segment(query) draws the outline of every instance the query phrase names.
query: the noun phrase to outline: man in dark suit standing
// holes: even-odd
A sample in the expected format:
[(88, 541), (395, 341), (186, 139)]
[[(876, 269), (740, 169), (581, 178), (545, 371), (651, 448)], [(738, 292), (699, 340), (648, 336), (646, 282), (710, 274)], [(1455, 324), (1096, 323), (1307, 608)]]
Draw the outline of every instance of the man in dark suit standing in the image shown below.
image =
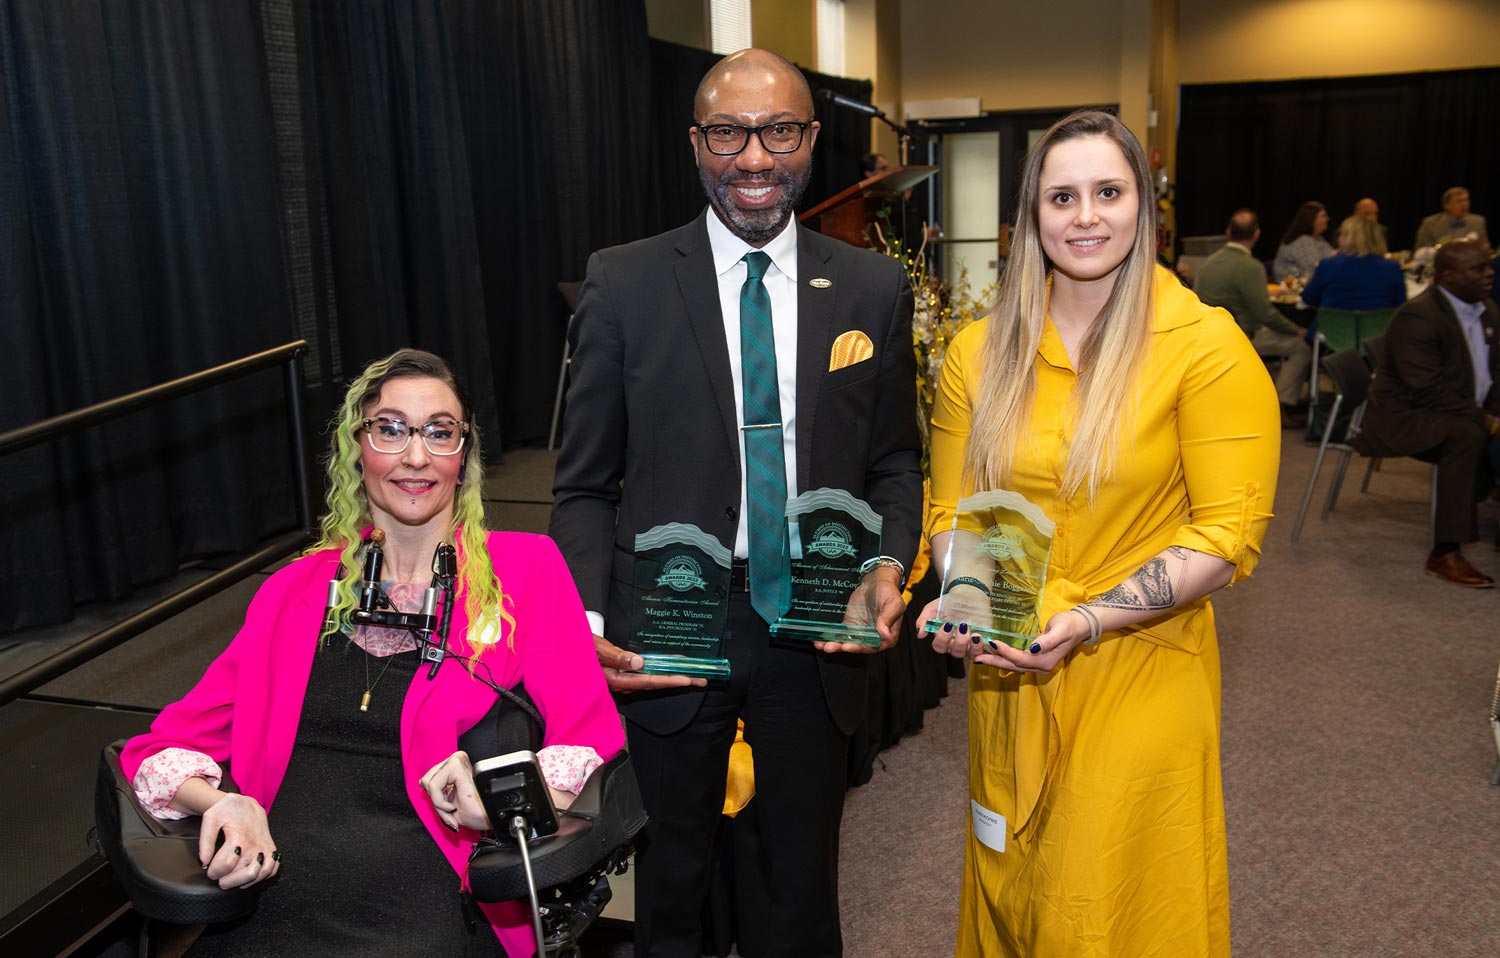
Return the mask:
[[(638, 850), (636, 876), (636, 955), (700, 958), (702, 908), (736, 721), (742, 717), (754, 758), (757, 813), (764, 853), (759, 864), (771, 911), (766, 928), (769, 956), (842, 954), (838, 912), (837, 856), (849, 737), (865, 710), (865, 647), (772, 641), (769, 631), (784, 552), (784, 498), (825, 486), (847, 490), (883, 516), (883, 556), (870, 556), (863, 585), (885, 649), (895, 642), (904, 607), (899, 588), (918, 541), (922, 498), (910, 323), (913, 296), (897, 262), (803, 229), (793, 221), (819, 128), (807, 82), (793, 65), (765, 51), (745, 50), (719, 61), (699, 85), (689, 137), (710, 208), (687, 226), (592, 256), (575, 313), (568, 426), (558, 464), (550, 532), (567, 558), (596, 629), (600, 662), (622, 699), (629, 744), (651, 822)], [(724, 647), (733, 674), (723, 683), (634, 674), (642, 659), (622, 649), (629, 642), (635, 535), (673, 521), (697, 524), (736, 556)]]
[(1438, 464), (1434, 545), (1426, 565), (1427, 573), (1475, 589), (1493, 587), (1493, 579), (1477, 570), (1460, 552), (1460, 543), (1477, 539), (1476, 502), (1486, 494), (1497, 461), (1500, 403), (1500, 352), (1496, 342), (1497, 305), (1487, 297), (1494, 275), (1486, 248), (1474, 241), (1455, 241), (1441, 246), (1434, 261), (1434, 286), (1397, 310), (1386, 332), (1384, 356), (1374, 378), (1362, 430), (1352, 443), (1368, 456), (1410, 456)]

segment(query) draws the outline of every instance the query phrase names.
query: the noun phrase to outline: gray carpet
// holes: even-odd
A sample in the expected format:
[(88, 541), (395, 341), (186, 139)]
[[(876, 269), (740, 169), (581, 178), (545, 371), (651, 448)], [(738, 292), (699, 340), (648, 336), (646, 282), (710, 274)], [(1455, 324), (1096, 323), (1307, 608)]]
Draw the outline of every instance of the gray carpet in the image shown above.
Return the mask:
[[(1500, 921), (1500, 791), (1487, 784), (1497, 753), (1486, 718), (1500, 655), (1495, 626), (1500, 590), (1465, 590), (1422, 574), (1427, 540), (1429, 467), (1409, 460), (1388, 462), (1361, 496), (1356, 470), (1327, 524), (1312, 516), (1299, 544), (1290, 543), (1291, 526), (1315, 453), (1288, 434), (1274, 520), (1258, 573), (1215, 599), (1224, 664), (1223, 736), (1234, 953), (1249, 958), (1459, 958), (1493, 954)], [(967, 802), (961, 694), (930, 714), (926, 730), (885, 753), (870, 785), (850, 793), (845, 820), (842, 871), (845, 934), (851, 957), (952, 954)], [(1481, 505), (1483, 541), (1464, 550), (1481, 569), (1500, 576), (1500, 558), (1492, 549), (1497, 509)]]
[[(1500, 792), (1488, 784), (1496, 749), (1486, 718), (1500, 652), (1495, 626), (1500, 590), (1464, 590), (1424, 575), (1429, 467), (1407, 460), (1389, 461), (1362, 496), (1357, 465), (1333, 517), (1324, 524), (1313, 514), (1299, 544), (1292, 545), (1289, 532), (1315, 452), (1287, 434), (1275, 520), (1256, 576), (1216, 597), (1224, 662), (1223, 732), (1235, 953), (1246, 958), (1460, 958), (1492, 954), (1500, 916)], [(959, 682), (920, 733), (882, 754), (871, 783), (849, 793), (843, 833), (842, 882), (846, 952), (851, 956), (938, 956), (952, 954), (967, 806), (964, 694)], [(253, 579), (47, 687), (46, 692), (135, 705), (158, 705), (182, 693), (239, 623)], [(498, 527), (544, 531), (553, 455), (522, 449), (490, 471), (488, 513)], [(1481, 505), (1483, 541), (1464, 550), (1481, 569), (1500, 576), (1500, 557), (1491, 548), (1500, 508)], [(593, 952), (627, 958), (628, 945)]]

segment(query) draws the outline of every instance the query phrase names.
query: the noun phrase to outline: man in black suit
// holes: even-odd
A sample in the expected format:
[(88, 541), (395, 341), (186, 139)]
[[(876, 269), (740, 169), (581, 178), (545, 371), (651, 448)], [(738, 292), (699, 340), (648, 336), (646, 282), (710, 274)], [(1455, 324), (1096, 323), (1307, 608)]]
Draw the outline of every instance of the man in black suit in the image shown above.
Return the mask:
[[(567, 558), (595, 626), (601, 666), (622, 698), (629, 744), (651, 822), (638, 851), (636, 875), (636, 955), (700, 957), (700, 916), (738, 718), (754, 755), (756, 809), (764, 853), (757, 865), (771, 904), (766, 929), (769, 956), (842, 954), (837, 897), (837, 856), (849, 736), (864, 715), (866, 647), (772, 641), (760, 584), (784, 562), (779, 502), (747, 495), (746, 473), (760, 493), (767, 474), (784, 472), (786, 496), (833, 486), (864, 500), (883, 518), (883, 556), (870, 557), (863, 585), (885, 649), (894, 643), (904, 608), (899, 588), (918, 541), (922, 498), (910, 323), (913, 296), (897, 262), (797, 227), (792, 214), (806, 184), (818, 128), (807, 83), (792, 64), (764, 51), (746, 50), (719, 61), (699, 85), (689, 136), (710, 208), (687, 226), (593, 255), (575, 312), (568, 426), (557, 468), (551, 532)], [(642, 659), (628, 652), (635, 535), (671, 521), (694, 524), (718, 539), (736, 558), (724, 647), (733, 672), (724, 683), (634, 674)], [(769, 325), (774, 331), (774, 367), (768, 376), (741, 368), (773, 351), (743, 338)], [(749, 393), (761, 381), (779, 412), (747, 420), (743, 408), (765, 399)], [(749, 519), (774, 511), (775, 544)], [(781, 560), (744, 562), (771, 547)], [(781, 468), (762, 469), (769, 449)], [(745, 310), (760, 301), (760, 322)]]
[(1433, 549), (1426, 563), (1427, 573), (1470, 588), (1492, 588), (1494, 579), (1478, 571), (1460, 552), (1460, 543), (1477, 539), (1476, 503), (1491, 486), (1485, 458), (1495, 463), (1500, 407), (1500, 352), (1496, 341), (1497, 305), (1487, 297), (1494, 275), (1485, 246), (1473, 241), (1455, 241), (1441, 246), (1434, 261), (1434, 286), (1397, 310), (1386, 332), (1384, 356), (1374, 378), (1361, 432), (1352, 442), (1367, 456), (1412, 456), (1439, 465)]

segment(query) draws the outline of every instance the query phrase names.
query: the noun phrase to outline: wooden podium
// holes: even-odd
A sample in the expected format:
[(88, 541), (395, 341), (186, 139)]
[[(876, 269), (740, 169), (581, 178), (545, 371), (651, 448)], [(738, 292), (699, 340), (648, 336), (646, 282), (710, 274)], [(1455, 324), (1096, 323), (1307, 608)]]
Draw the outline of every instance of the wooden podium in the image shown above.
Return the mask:
[(938, 171), (938, 166), (908, 166), (890, 169), (854, 184), (799, 216), (799, 222), (815, 225), (819, 232), (862, 248), (871, 245), (865, 231), (874, 216), (892, 194), (903, 195)]

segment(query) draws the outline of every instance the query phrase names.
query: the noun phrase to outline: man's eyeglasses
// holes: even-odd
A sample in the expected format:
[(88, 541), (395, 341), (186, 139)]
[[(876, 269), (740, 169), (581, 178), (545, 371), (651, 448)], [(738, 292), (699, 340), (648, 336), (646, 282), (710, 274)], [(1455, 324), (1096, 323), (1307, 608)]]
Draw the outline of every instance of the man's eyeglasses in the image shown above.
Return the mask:
[(799, 149), (805, 132), (810, 126), (811, 122), (783, 121), (754, 127), (726, 124), (698, 124), (697, 128), (710, 152), (716, 155), (727, 156), (737, 155), (745, 149), (752, 134), (757, 135), (764, 149), (769, 153), (778, 154), (793, 153)]
[(419, 433), (429, 453), (439, 456), (450, 456), (461, 452), (469, 428), (467, 423), (447, 419), (431, 421), (419, 427), (413, 427), (401, 420), (378, 417), (362, 420), (370, 447), (377, 452), (391, 454), (404, 452), (408, 445), (414, 432)]

